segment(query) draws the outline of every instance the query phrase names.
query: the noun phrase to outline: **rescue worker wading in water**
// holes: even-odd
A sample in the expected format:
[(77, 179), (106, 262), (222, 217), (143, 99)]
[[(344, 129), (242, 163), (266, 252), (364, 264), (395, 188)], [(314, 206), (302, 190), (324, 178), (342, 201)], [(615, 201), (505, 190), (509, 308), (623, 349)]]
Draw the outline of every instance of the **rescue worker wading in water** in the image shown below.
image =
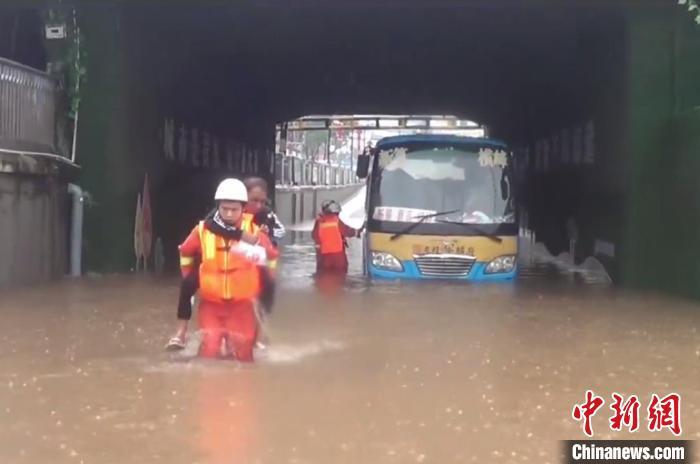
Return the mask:
[[(253, 348), (257, 333), (257, 321), (254, 309), (255, 300), (259, 298), (261, 291), (260, 266), (264, 266), (267, 259), (277, 259), (277, 252), (265, 234), (252, 224), (252, 216), (242, 214), (248, 199), (245, 185), (237, 179), (225, 179), (218, 187), (215, 196), (217, 210), (213, 217), (198, 224), (179, 248), (183, 278), (187, 279), (194, 272), (199, 272), (199, 284), (200, 302), (198, 316), (202, 340), (199, 352), (200, 356), (212, 358), (220, 356), (222, 340), (226, 343), (226, 354), (232, 354), (237, 360), (249, 362), (253, 360)], [(198, 271), (194, 266), (196, 256), (200, 256), (201, 262)]]
[[(252, 216), (252, 223), (249, 219), (243, 221), (244, 232), (250, 233), (243, 236), (243, 240), (253, 244), (257, 238), (253, 238), (253, 225), (258, 226), (260, 231), (268, 235), (274, 247), (277, 248), (277, 241), (285, 236), (285, 229), (268, 205), (268, 193), (267, 182), (259, 177), (247, 177), (243, 182), (247, 189), (248, 201), (244, 208), (244, 220)], [(190, 275), (182, 279), (177, 309), (178, 326), (175, 335), (171, 337), (166, 345), (166, 349), (172, 351), (185, 349), (189, 321), (192, 315), (193, 298), (199, 287), (199, 273), (191, 273)], [(274, 304), (275, 283), (274, 281), (277, 259), (269, 259), (267, 268), (260, 268), (262, 283), (260, 302), (265, 313), (270, 313)], [(212, 221), (219, 208), (215, 208), (205, 216), (205, 222)], [(263, 341), (258, 339), (258, 348), (265, 348)], [(195, 255), (194, 266), (198, 266), (200, 257)], [(264, 317), (259, 311), (258, 316), (262, 322)]]
[(346, 274), (348, 270), (348, 262), (345, 249), (347, 248), (346, 238), (360, 236), (361, 231), (350, 227), (341, 221), (339, 215), (341, 211), (340, 205), (332, 200), (323, 202), (321, 213), (315, 222), (312, 234), (313, 239), (317, 246), (317, 274)]

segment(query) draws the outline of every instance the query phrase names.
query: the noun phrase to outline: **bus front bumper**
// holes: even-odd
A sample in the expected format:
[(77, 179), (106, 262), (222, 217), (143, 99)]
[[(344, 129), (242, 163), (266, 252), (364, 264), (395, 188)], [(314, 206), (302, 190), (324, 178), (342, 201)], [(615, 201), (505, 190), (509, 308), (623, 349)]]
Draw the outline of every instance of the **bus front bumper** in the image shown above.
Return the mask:
[(387, 279), (394, 280), (398, 279), (407, 280), (439, 280), (462, 281), (506, 281), (515, 279), (517, 275), (518, 271), (517, 267), (509, 272), (489, 274), (485, 273), (487, 263), (483, 262), (475, 262), (467, 274), (456, 276), (441, 276), (425, 275), (421, 273), (414, 261), (410, 260), (401, 262), (403, 267), (403, 271), (395, 271), (380, 269), (370, 264), (368, 266), (368, 274), (371, 279)]

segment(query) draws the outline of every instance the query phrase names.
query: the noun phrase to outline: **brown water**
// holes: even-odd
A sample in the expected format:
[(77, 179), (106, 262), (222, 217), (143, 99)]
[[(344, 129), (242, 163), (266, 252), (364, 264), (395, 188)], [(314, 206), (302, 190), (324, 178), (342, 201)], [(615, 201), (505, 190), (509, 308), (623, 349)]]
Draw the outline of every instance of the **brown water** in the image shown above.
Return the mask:
[[(650, 394), (681, 393), (683, 438), (700, 439), (700, 305), (670, 299), (623, 293), (535, 270), (518, 284), (470, 285), (385, 284), (368, 286), (357, 276), (340, 287), (331, 282), (313, 285), (311, 248), (303, 241), (287, 248), (277, 308), (269, 323), (270, 346), (251, 367), (229, 362), (203, 362), (188, 356), (197, 348), (195, 336), (185, 354), (169, 355), (162, 348), (174, 325), (177, 281), (138, 277), (105, 277), (2, 293), (0, 341), (0, 463), (442, 463), (475, 462), (558, 464), (560, 439), (584, 438), (580, 425), (571, 419), (571, 410), (590, 388), (607, 400), (605, 407), (593, 420), (596, 438), (631, 438), (630, 434), (608, 431), (610, 393), (638, 394), (642, 402), (642, 426)], [(670, 432), (641, 432), (634, 438), (674, 438)]]

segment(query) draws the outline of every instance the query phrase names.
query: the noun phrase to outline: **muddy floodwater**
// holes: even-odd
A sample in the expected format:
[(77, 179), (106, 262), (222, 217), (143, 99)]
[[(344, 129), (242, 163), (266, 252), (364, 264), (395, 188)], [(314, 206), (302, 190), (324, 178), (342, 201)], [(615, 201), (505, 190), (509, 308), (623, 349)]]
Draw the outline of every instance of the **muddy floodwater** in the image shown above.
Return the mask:
[[(3, 292), (0, 302), (0, 463), (116, 463), (244, 463), (559, 463), (560, 440), (585, 438), (580, 425), (571, 418), (573, 404), (583, 402), (587, 388), (606, 399), (605, 407), (593, 420), (595, 438), (674, 438), (670, 431), (653, 433), (646, 431), (646, 407), (651, 395), (681, 394), (682, 439), (700, 439), (700, 304), (625, 292), (533, 266), (518, 283), (467, 285), (385, 283), (368, 286), (358, 274), (358, 242), (352, 243), (353, 273), (346, 282), (313, 282), (314, 250), (302, 235), (286, 247), (277, 305), (267, 325), (271, 344), (254, 365), (242, 366), (234, 362), (204, 362), (191, 356), (196, 348), (196, 334), (183, 354), (171, 355), (162, 349), (174, 326), (178, 279), (137, 276), (100, 276), (30, 289)], [(642, 430), (634, 434), (609, 431), (611, 392), (641, 397)]]

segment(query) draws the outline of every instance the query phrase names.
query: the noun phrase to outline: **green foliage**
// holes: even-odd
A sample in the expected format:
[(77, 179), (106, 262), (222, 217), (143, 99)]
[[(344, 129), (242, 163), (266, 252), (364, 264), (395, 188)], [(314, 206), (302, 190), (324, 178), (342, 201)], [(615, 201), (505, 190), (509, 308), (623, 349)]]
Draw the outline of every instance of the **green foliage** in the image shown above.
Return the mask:
[(66, 26), (66, 38), (57, 47), (54, 51), (54, 72), (62, 81), (65, 88), (69, 103), (68, 108), (68, 114), (69, 118), (75, 118), (80, 102), (80, 90), (87, 77), (87, 56), (85, 44), (85, 38), (77, 24), (76, 12), (74, 7), (70, 7), (64, 4), (59, 0), (59, 4), (46, 9), (44, 13), (45, 24), (61, 24)]
[(86, 80), (87, 74), (86, 62), (87, 56), (84, 45), (84, 38), (79, 29), (76, 34), (76, 39), (72, 41), (70, 46), (67, 51), (67, 65), (65, 71), (66, 89), (70, 104), (69, 111), (69, 116), (74, 119), (80, 104), (80, 89), (82, 85)]

